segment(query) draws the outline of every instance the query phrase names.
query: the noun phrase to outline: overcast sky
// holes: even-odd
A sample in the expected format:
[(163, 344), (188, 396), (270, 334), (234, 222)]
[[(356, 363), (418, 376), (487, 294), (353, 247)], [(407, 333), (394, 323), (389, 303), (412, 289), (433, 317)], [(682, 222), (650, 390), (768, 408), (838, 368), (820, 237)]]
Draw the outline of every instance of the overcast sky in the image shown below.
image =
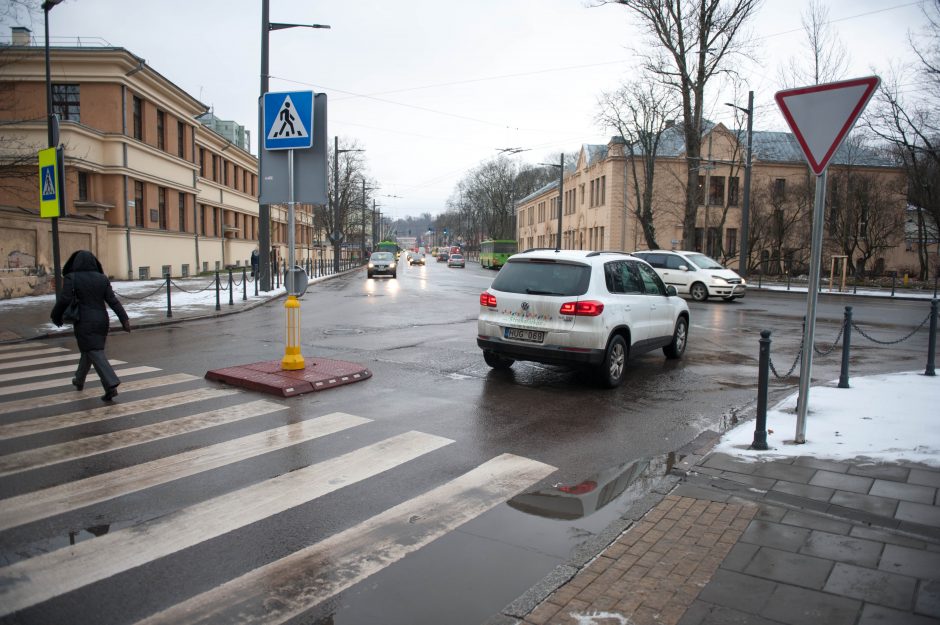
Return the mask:
[[(321, 91), (329, 94), (329, 136), (360, 143), (371, 174), (381, 186), (378, 199), (392, 217), (442, 212), (459, 179), (470, 169), (510, 146), (530, 149), (516, 157), (536, 164), (558, 150), (577, 151), (582, 143), (605, 143), (612, 133), (595, 122), (598, 95), (637, 75), (635, 50), (644, 48), (645, 36), (631, 12), (620, 6), (593, 6), (585, 0), (357, 0), (312, 1), (270, 0), (272, 22), (330, 24), (331, 30), (292, 29), (270, 33), (270, 91)], [(250, 129), (256, 153), (257, 100), (260, 88), (260, 0), (65, 0), (50, 13), (51, 37), (54, 45), (99, 39), (143, 57), (151, 67), (210, 107), (222, 119), (232, 119)], [(773, 102), (782, 62), (803, 50), (800, 14), (809, 0), (766, 0), (747, 34), (757, 47), (752, 59), (741, 59), (736, 65), (748, 82), (737, 96), (730, 88), (712, 90), (707, 117), (730, 124), (732, 110), (721, 103), (735, 98), (745, 106), (747, 88), (755, 90), (755, 130), (784, 130), (784, 123)], [(829, 14), (851, 61), (850, 78), (886, 71), (891, 62), (911, 59), (907, 31), (922, 24), (921, 2), (898, 0), (831, 0)], [(42, 37), (41, 18), (31, 28)]]

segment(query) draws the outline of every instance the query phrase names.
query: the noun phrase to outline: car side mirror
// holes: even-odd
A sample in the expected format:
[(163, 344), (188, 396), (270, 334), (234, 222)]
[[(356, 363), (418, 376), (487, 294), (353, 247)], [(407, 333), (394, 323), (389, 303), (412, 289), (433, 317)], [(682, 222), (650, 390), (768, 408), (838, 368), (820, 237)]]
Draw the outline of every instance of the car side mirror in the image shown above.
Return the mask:
[(688, 266), (684, 265), (679, 265), (678, 269), (682, 271), (689, 271), (689, 270)]
[(678, 292), (676, 287), (672, 285), (670, 285), (666, 287), (666, 295), (671, 297), (674, 296), (678, 296)]

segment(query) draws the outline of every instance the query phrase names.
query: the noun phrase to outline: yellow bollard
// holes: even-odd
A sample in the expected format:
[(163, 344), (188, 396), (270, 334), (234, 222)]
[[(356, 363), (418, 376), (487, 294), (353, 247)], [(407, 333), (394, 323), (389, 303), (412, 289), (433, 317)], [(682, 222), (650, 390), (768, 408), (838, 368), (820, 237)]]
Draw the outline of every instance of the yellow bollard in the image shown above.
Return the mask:
[(908, 286), (909, 282), (909, 274), (907, 273), (904, 274), (903, 282), (904, 286)]
[(289, 295), (284, 305), (287, 312), (287, 320), (285, 354), (282, 360), (281, 365), (282, 370), (300, 370), (305, 368), (305, 363), (300, 348), (300, 303), (296, 296)]

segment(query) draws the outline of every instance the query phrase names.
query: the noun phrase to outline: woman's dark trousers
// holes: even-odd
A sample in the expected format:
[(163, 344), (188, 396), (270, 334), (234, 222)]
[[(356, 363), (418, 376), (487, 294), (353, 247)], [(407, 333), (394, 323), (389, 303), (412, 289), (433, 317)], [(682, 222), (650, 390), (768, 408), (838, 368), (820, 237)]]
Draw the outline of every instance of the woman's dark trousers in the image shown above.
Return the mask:
[(120, 380), (113, 369), (108, 360), (104, 350), (82, 351), (75, 377), (79, 385), (83, 385), (90, 368), (93, 366), (101, 382), (104, 389), (107, 390), (120, 384)]

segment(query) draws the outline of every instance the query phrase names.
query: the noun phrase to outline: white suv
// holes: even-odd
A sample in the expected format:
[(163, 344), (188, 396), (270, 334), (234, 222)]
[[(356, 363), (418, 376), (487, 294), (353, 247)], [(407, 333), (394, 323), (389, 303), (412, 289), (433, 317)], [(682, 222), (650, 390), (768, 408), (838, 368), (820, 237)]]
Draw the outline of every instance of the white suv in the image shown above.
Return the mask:
[(746, 281), (734, 271), (726, 268), (713, 259), (698, 252), (659, 250), (633, 252), (633, 255), (641, 258), (649, 263), (668, 286), (674, 286), (681, 295), (689, 294), (694, 301), (705, 301), (709, 296), (722, 298), (727, 301), (744, 297), (746, 293)]
[(596, 370), (603, 385), (613, 388), (622, 382), (627, 356), (662, 348), (667, 358), (681, 358), (686, 346), (689, 326), (689, 309), (673, 288), (666, 287), (653, 269), (644, 261), (623, 252), (598, 252), (563, 250), (530, 250), (510, 257), (488, 289), (481, 294), (477, 342), (488, 365), (495, 368), (508, 368), (517, 360), (556, 364), (589, 366)]

